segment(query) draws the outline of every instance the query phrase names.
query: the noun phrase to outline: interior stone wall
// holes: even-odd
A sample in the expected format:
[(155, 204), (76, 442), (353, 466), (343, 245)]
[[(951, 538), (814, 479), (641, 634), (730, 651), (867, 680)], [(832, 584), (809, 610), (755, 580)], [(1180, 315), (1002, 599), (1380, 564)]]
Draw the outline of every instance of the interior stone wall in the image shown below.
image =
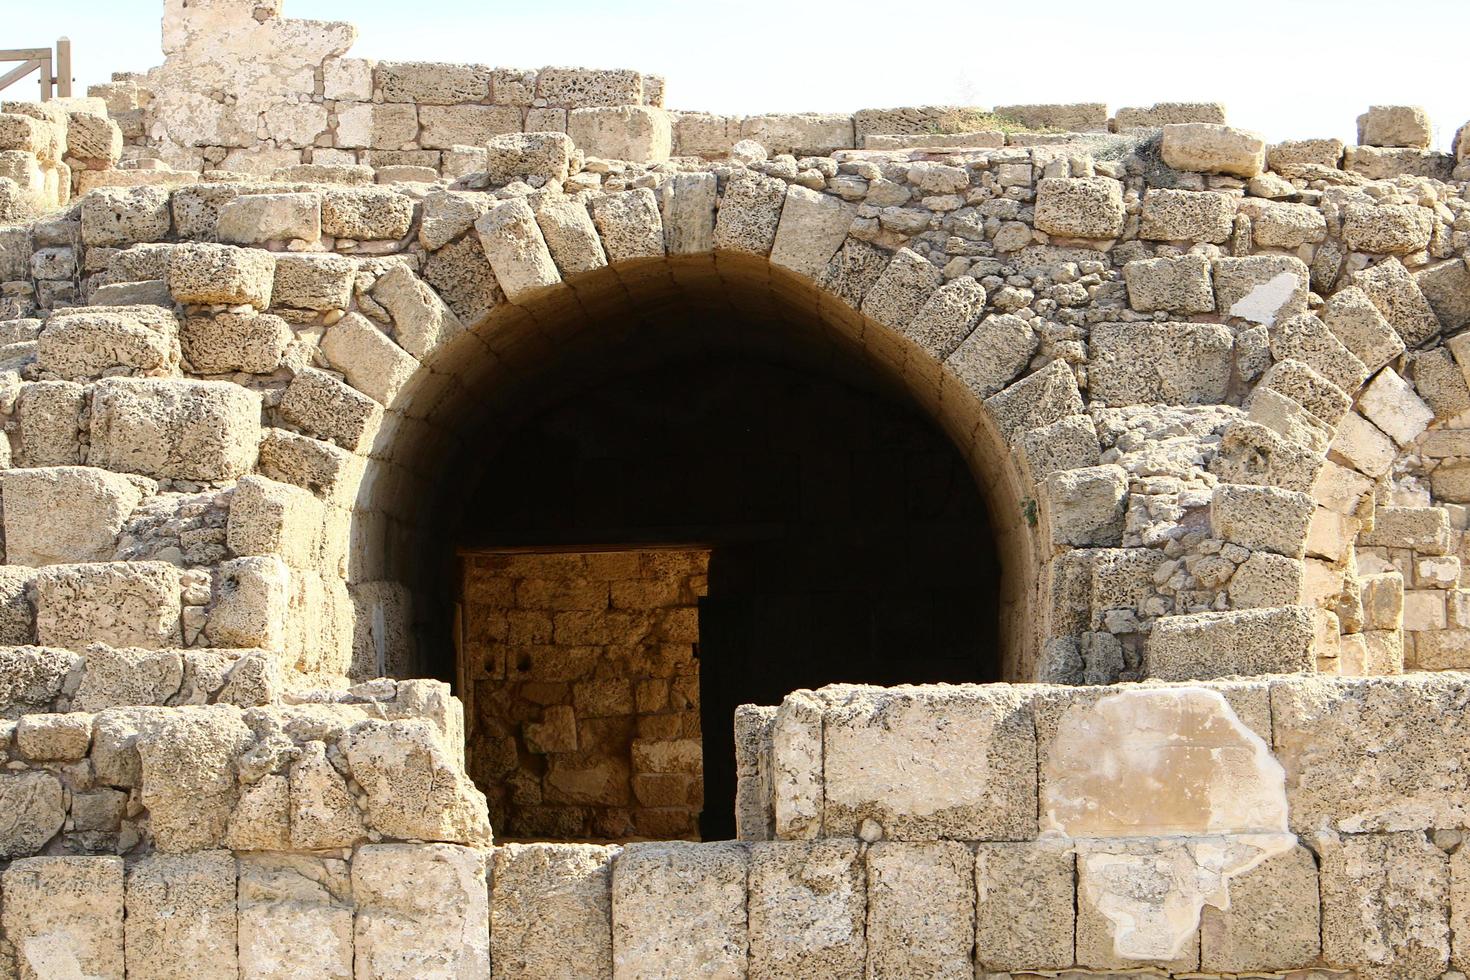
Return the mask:
[(486, 794), (493, 824), (502, 838), (576, 841), (699, 838), (698, 816), (703, 804), (697, 601), (707, 590), (708, 550), (663, 548), (644, 551), (469, 553), (462, 558), (462, 684), (468, 720), (467, 749), (471, 775)]

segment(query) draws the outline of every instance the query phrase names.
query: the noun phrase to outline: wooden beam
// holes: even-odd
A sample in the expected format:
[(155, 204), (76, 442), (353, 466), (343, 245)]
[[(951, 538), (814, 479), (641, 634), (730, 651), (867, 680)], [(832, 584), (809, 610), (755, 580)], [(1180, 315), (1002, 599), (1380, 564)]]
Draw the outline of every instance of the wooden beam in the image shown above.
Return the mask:
[(33, 61), (49, 59), (52, 50), (48, 48), (27, 48), (25, 49), (0, 49), (0, 61)]
[(60, 37), (56, 45), (56, 81), (58, 95), (63, 98), (72, 97), (72, 58), (71, 43), (68, 37)]
[(44, 67), (46, 63), (39, 61), (30, 61), (24, 64), (0, 77), (0, 89), (3, 89), (24, 77), (33, 71)]

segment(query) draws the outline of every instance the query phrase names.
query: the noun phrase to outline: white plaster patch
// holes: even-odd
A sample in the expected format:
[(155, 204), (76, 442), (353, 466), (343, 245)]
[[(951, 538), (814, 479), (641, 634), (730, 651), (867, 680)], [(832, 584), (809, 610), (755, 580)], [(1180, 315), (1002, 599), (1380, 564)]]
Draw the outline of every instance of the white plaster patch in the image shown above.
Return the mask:
[(1252, 288), (1250, 292), (1234, 303), (1229, 310), (1230, 315), (1268, 326), (1273, 326), (1279, 313), (1301, 286), (1301, 281), (1295, 273), (1283, 272)]

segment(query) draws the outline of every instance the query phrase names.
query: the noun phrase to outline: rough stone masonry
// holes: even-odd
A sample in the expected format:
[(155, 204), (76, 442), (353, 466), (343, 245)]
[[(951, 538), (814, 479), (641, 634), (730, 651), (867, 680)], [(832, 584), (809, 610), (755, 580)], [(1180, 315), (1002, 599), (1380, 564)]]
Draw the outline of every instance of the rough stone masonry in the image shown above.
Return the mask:
[[(351, 25), (284, 19), (279, 0), (165, 0), (163, 66), (66, 101), (0, 104), (0, 451), (0, 754), (0, 977), (1180, 977), (1462, 980), (1470, 962), (1470, 735), (1470, 579), (1470, 127), (1442, 154), (1422, 109), (1374, 105), (1359, 118), (1357, 145), (1309, 138), (1270, 145), (1211, 104), (918, 107), (738, 118), (666, 109), (663, 80), (631, 71), (380, 62), (349, 57)], [(485, 797), (468, 774), (464, 709), (412, 642), (427, 483), (456, 465), (459, 427), (485, 393), (577, 342), (585, 322), (631, 328), (642, 310), (716, 304), (821, 335), (890, 376), (942, 426), (982, 478), (1004, 562), (1004, 685), (803, 690), (736, 715), (739, 841), (494, 845)], [(526, 745), (577, 732), (576, 698), (524, 720)], [(668, 810), (687, 833), (690, 777), (682, 770)]]

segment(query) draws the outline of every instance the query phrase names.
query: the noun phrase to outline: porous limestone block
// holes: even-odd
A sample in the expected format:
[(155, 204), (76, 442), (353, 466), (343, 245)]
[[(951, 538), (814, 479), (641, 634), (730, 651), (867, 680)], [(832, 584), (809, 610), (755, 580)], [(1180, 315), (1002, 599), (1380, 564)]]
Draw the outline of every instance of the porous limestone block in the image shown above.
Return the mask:
[(735, 800), (736, 839), (744, 841), (767, 841), (775, 839), (774, 828), (772, 773), (772, 735), (777, 708), (773, 706), (742, 705), (737, 707), (734, 715), (736, 791)]
[(485, 171), (491, 184), (498, 186), (517, 180), (565, 181), (569, 175), (571, 157), (574, 149), (573, 140), (563, 132), (529, 132), (498, 135), (487, 140), (488, 153)]
[(286, 564), (276, 557), (249, 556), (221, 563), (213, 578), (212, 602), (204, 626), (204, 634), (213, 646), (281, 650), (285, 645), (285, 623), (290, 610), (291, 573)]
[(350, 772), (366, 794), (365, 815), (369, 827), (385, 835), (405, 839), (443, 840), (469, 844), (489, 842), (490, 832), (484, 796), (465, 775), (456, 751), (430, 721), (415, 718), (398, 721), (368, 720), (355, 725), (339, 741)]
[(326, 329), (320, 348), (333, 366), (344, 374), (350, 385), (382, 405), (391, 405), (404, 386), (421, 367), (417, 360), (364, 317), (356, 313), (348, 313), (344, 318)]
[(823, 706), (811, 692), (798, 691), (786, 696), (777, 710), (772, 725), (772, 788), (774, 829), (776, 838), (784, 840), (818, 838), (822, 833), (823, 785), (822, 780), (823, 729)]
[(955, 351), (965, 339), (972, 334), (985, 307), (986, 291), (980, 283), (970, 276), (960, 276), (945, 283), (929, 295), (915, 316), (902, 326), (903, 333), (937, 361), (942, 361)]
[(1379, 106), (1375, 105), (1357, 118), (1358, 144), (1375, 147), (1400, 147), (1426, 149), (1432, 145), (1433, 129), (1429, 114), (1420, 106)]
[(1313, 667), (1313, 622), (1310, 610), (1300, 606), (1166, 616), (1156, 621), (1146, 648), (1147, 677), (1173, 681), (1204, 680), (1235, 675), (1252, 676), (1262, 674), (1307, 671)]
[(180, 334), (184, 356), (194, 371), (203, 374), (222, 374), (236, 372), (256, 374), (269, 374), (280, 368), (285, 352), (295, 336), (287, 322), (274, 314), (219, 312), (212, 315), (186, 316)]
[(1109, 177), (1083, 177), (1079, 178), (1051, 177), (1039, 181), (1035, 206), (1035, 225), (1040, 230), (1063, 238), (1111, 239), (1121, 234), (1126, 215), (1120, 182)]
[(150, 481), (89, 467), (58, 467), (35, 469), (15, 469), (0, 471), (0, 485), (3, 489), (6, 561), (12, 565), (40, 566), (76, 562), (106, 561), (113, 557), (117, 534), (138, 503), (157, 488)]
[(30, 714), (22, 716), (14, 730), (15, 746), (25, 758), (33, 761), (72, 762), (84, 758), (90, 745), (92, 721), (90, 716), (81, 712)]
[(975, 863), (977, 964), (981, 971), (996, 972), (1034, 968), (1057, 968), (1072, 964), (1075, 920), (1075, 860), (1071, 849), (1062, 841), (978, 843)]
[(266, 980), (353, 980), (353, 910), (348, 862), (334, 857), (263, 852), (239, 854), (238, 889), (238, 955), (241, 974)]
[(1030, 431), (1067, 417), (1083, 414), (1084, 408), (1074, 372), (1065, 362), (1057, 360), (985, 399), (984, 405), (997, 429), (1008, 444)]
[(80, 384), (58, 380), (21, 384), (16, 413), (19, 417), (18, 438), (13, 445), (13, 459), (16, 464), (24, 466), (42, 466), (73, 465), (81, 462), (80, 441), (81, 417), (87, 389)]
[(405, 265), (395, 265), (375, 283), (371, 291), (372, 297), (388, 311), (394, 320), (394, 338), (403, 349), (420, 360), (426, 359), (443, 344), (453, 339), (463, 331), (463, 325), (437, 294)]
[(653, 191), (648, 188), (637, 188), (592, 199), (588, 206), (608, 261), (614, 263), (641, 259), (662, 257), (665, 253), (664, 235), (658, 201)]
[(69, 689), (82, 669), (83, 661), (79, 655), (69, 651), (21, 645), (17, 646), (0, 646), (0, 720), (14, 720), (27, 713), (51, 711), (65, 688)]
[(713, 246), (719, 250), (736, 252), (764, 257), (771, 253), (777, 233), (787, 189), (786, 183), (777, 178), (765, 176), (751, 170), (741, 168), (734, 171), (728, 180), (717, 212), (713, 238)]
[(739, 138), (756, 140), (772, 155), (790, 153), (800, 156), (807, 155), (825, 156), (841, 149), (850, 149), (856, 146), (852, 116), (846, 113), (802, 113), (798, 114), (772, 114), (746, 117), (740, 121)]
[(1230, 330), (1222, 324), (1170, 322), (1132, 322), (1094, 324), (1090, 338), (1089, 393), (1092, 398), (1113, 406), (1156, 403), (1175, 404), (1213, 404), (1223, 401), (1230, 380), (1233, 357), (1233, 340)]
[(50, 124), (45, 120), (14, 113), (2, 113), (0, 117), (0, 151), (19, 151), (33, 156), (44, 157), (49, 154), (53, 135)]
[[(1470, 263), (1463, 259), (1451, 259), (1418, 269), (1412, 277), (1446, 331), (1458, 330), (1470, 324)], [(1463, 352), (1468, 340), (1462, 336), (1451, 339), (1450, 345)], [(1459, 346), (1455, 345), (1454, 340), (1459, 340)]]
[(322, 233), (338, 238), (362, 241), (400, 240), (409, 233), (416, 207), (413, 198), (390, 187), (332, 187), (322, 193)]
[(823, 717), (823, 835), (856, 837), (863, 826), (877, 824), (889, 840), (1027, 840), (1035, 835), (1036, 756), (1029, 700), (1018, 688), (967, 686), (854, 691), (849, 698), (828, 706)]
[(567, 117), (567, 132), (574, 144), (588, 156), (647, 164), (656, 164), (668, 160), (672, 149), (672, 127), (668, 113), (663, 109), (637, 105), (571, 108)]
[(1433, 233), (1435, 224), (1433, 212), (1416, 204), (1363, 204), (1350, 202), (1344, 206), (1342, 234), (1344, 243), (1354, 251), (1378, 254), (1406, 254), (1426, 248)]
[(939, 980), (971, 980), (975, 976), (972, 958), (976, 940), (975, 923), (976, 897), (975, 858), (968, 847), (956, 841), (904, 843), (884, 841), (873, 845), (866, 854), (867, 888), (867, 978), (887, 980), (922, 976)]
[(825, 269), (844, 241), (859, 208), (855, 202), (846, 202), (839, 197), (792, 184), (787, 189), (770, 256), (771, 263), (813, 280)]
[(140, 766), (141, 801), (149, 812), (151, 836), (159, 852), (182, 853), (221, 847), (238, 795), (237, 760), (255, 738), (244, 722), (241, 710), (229, 704), (150, 709), (139, 715), (135, 745)]
[(1461, 826), (1469, 809), (1455, 772), (1470, 764), (1470, 744), (1456, 719), (1468, 690), (1464, 675), (1427, 673), (1388, 678), (1292, 678), (1273, 681), (1271, 694), (1274, 725), (1273, 748), (1286, 772), (1292, 828), (1301, 834), (1324, 828), (1350, 834)]
[[(586, 203), (578, 197), (544, 195), (534, 202), (535, 218), (562, 279), (569, 279), (606, 266), (610, 259), (602, 238)], [(635, 232), (629, 239), (620, 241), (620, 245), (637, 247), (639, 237)], [(642, 246), (652, 254), (662, 254), (663, 242), (661, 237), (657, 253), (652, 253), (652, 244), (645, 242)], [(603, 220), (613, 223), (613, 208), (608, 208)], [(625, 216), (631, 219), (638, 215), (636, 206), (633, 214)]]
[(1236, 317), (1270, 327), (1289, 318), (1306, 312), (1310, 276), (1308, 268), (1298, 257), (1280, 255), (1259, 255), (1244, 257), (1225, 257), (1212, 260), (1218, 312), (1223, 315)]
[(1054, 544), (1078, 547), (1105, 547), (1121, 545), (1129, 482), (1127, 472), (1120, 466), (1109, 464), (1052, 473), (1046, 477), (1041, 496), (1044, 519)]
[(167, 187), (149, 186), (100, 188), (83, 196), (80, 202), (81, 221), (80, 228), (82, 242), (88, 246), (124, 247), (141, 242), (155, 242), (167, 237), (171, 226), (170, 191)]
[(94, 857), (33, 857), (16, 860), (0, 876), (0, 894), (5, 899), (0, 919), (9, 946), (14, 950), (17, 980), (48, 980), (73, 976), (90, 980), (124, 980), (124, 864), (120, 857), (98, 856)]
[(113, 471), (135, 473), (159, 479), (228, 480), (247, 472), (254, 465), (260, 433), (260, 395), (232, 383), (183, 380), (107, 378), (92, 388), (90, 463)]
[(1360, 574), (1359, 580), (1364, 630), (1395, 630), (1403, 628), (1405, 595), (1403, 576), (1397, 572), (1386, 572), (1375, 574)]
[(505, 845), (495, 849), (490, 897), (491, 973), (493, 978), (585, 977), (591, 980), (607, 980), (613, 976), (611, 904), (612, 865), (621, 849), (615, 846), (546, 843)]
[(1397, 451), (1392, 441), (1379, 429), (1355, 412), (1350, 412), (1341, 420), (1331, 446), (1331, 451), (1370, 477), (1380, 477), (1388, 471), (1397, 455)]
[(1166, 165), (1177, 170), (1225, 174), (1247, 178), (1256, 176), (1264, 171), (1266, 144), (1264, 138), (1253, 132), (1211, 123), (1177, 123), (1165, 125), (1162, 130), (1161, 155)]
[(312, 368), (306, 368), (295, 375), (281, 399), (280, 412), (285, 421), (311, 435), (356, 453), (366, 450), (375, 437), (382, 420), (382, 408), (373, 399), (325, 372)]
[(1125, 107), (1118, 109), (1113, 119), (1115, 132), (1126, 132), (1133, 129), (1146, 128), (1160, 128), (1166, 124), (1193, 122), (1224, 124), (1226, 120), (1225, 107), (1220, 103), (1162, 102), (1146, 107)]
[(1330, 962), (1353, 964), (1365, 980), (1437, 980), (1448, 966), (1450, 947), (1448, 912), (1450, 893), (1449, 857), (1421, 833), (1390, 833), (1355, 836), (1317, 835), (1321, 863), (1320, 884), (1322, 907), (1322, 956)]
[(895, 330), (900, 330), (913, 318), (913, 312), (923, 306), (929, 297), (943, 282), (942, 272), (924, 257), (907, 248), (900, 248), (864, 297), (861, 308), (863, 315)]
[(38, 853), (61, 831), (67, 817), (68, 808), (61, 782), (51, 772), (33, 770), (0, 773), (0, 811), (6, 814), (5, 828), (0, 834), (0, 858), (8, 859), (28, 857)]
[(346, 102), (369, 102), (373, 96), (373, 72), (376, 62), (370, 59), (337, 57), (329, 57), (323, 63), (324, 96), (328, 100)]
[(357, 849), (352, 861), (352, 896), (356, 909), (354, 937), (355, 980), (408, 980), (429, 976), (482, 977), (490, 975), (488, 892), (486, 882), (487, 853), (480, 849), (440, 843), (368, 845)]
[(1426, 402), (1436, 418), (1451, 419), (1470, 409), (1470, 389), (1462, 373), (1456, 365), (1449, 350), (1440, 347), (1424, 351), (1416, 351), (1407, 358), (1407, 374), (1421, 398)]
[(1423, 432), (1434, 419), (1434, 412), (1418, 395), (1412, 386), (1389, 367), (1385, 367), (1368, 385), (1359, 398), (1359, 408), (1369, 421), (1392, 438), (1402, 447), (1410, 444)]
[(1328, 426), (1296, 401), (1272, 387), (1259, 386), (1250, 394), (1248, 420), (1266, 426), (1290, 441), (1314, 452), (1322, 453), (1328, 449), (1332, 435)]
[(520, 198), (499, 203), (476, 221), (474, 227), (500, 287), (511, 302), (517, 302), (561, 281), (560, 275), (530, 205)]
[(270, 304), (275, 271), (275, 258), (272, 253), (259, 249), (248, 249), (222, 244), (202, 243), (183, 246), (170, 252), (167, 269), (167, 281), (170, 293), (176, 301), (183, 304), (206, 305), (212, 304), (249, 305), (264, 311)]
[(482, 102), (489, 97), (492, 69), (485, 65), (381, 61), (375, 65), (375, 81), (384, 102), (436, 105), (451, 105)]
[(321, 195), (316, 193), (242, 195), (226, 203), (219, 211), (217, 234), (220, 241), (238, 245), (257, 245), (275, 241), (298, 240), (309, 243), (320, 241), (321, 234)]
[(405, 104), (376, 104), (363, 102), (342, 104), (336, 109), (337, 125), (334, 144), (339, 148), (396, 150), (413, 143), (418, 138), (419, 126), (417, 107)]
[(1204, 907), (1201, 920), (1201, 969), (1209, 972), (1242, 973), (1311, 966), (1319, 956), (1321, 944), (1317, 865), (1312, 851), (1297, 845), (1232, 878), (1228, 884), (1229, 904), (1224, 910), (1212, 904)]
[(891, 259), (890, 253), (871, 244), (849, 237), (843, 244), (817, 281), (823, 292), (854, 310), (858, 309), (867, 291), (882, 273)]
[(676, 173), (668, 175), (658, 190), (668, 253), (672, 255), (702, 254), (714, 250), (715, 209), (718, 198), (718, 179), (713, 173)]
[(1201, 255), (1189, 255), (1130, 261), (1123, 267), (1130, 307), (1141, 312), (1209, 313), (1215, 311), (1215, 298), (1209, 258)]
[(559, 106), (635, 106), (645, 103), (644, 92), (645, 78), (636, 71), (622, 69), (612, 70), (548, 67), (537, 73), (535, 93), (548, 104)]
[(1210, 855), (1197, 854), (1189, 838), (1159, 837), (1088, 841), (1078, 848), (1077, 865), (1076, 961), (1097, 970), (1142, 970), (1151, 966), (1171, 974), (1192, 974), (1199, 966), (1198, 910), (1204, 896), (1199, 890), (1219, 886), (1221, 876), (1208, 866)]
[(760, 843), (751, 847), (749, 890), (750, 972), (755, 976), (784, 980), (809, 977), (863, 978), (866, 955), (864, 928), (866, 909), (866, 882), (858, 840), (836, 840)]
[(1463, 970), (1470, 961), (1470, 852), (1461, 847), (1454, 852), (1450, 859), (1451, 882), (1450, 887), (1450, 928), (1453, 939), (1451, 964), (1456, 968)]
[[(748, 969), (747, 884), (750, 857), (748, 845), (735, 842), (702, 843), (658, 842), (629, 844), (614, 862), (612, 886), (613, 977), (674, 979), (695, 976), (744, 977)], [(678, 917), (668, 915), (670, 907), (682, 910)]]
[(1021, 439), (1019, 459), (1028, 484), (1039, 484), (1054, 472), (1091, 467), (1099, 464), (1101, 451), (1094, 423), (1089, 416), (1071, 416), (1027, 433)]
[(1305, 364), (1344, 392), (1355, 392), (1367, 378), (1368, 371), (1364, 364), (1332, 333), (1322, 320), (1312, 314), (1301, 314), (1277, 323), (1270, 331), (1270, 350), (1278, 362), (1292, 360)]
[(1343, 141), (1335, 138), (1321, 138), (1304, 140), (1284, 141), (1270, 146), (1267, 155), (1269, 169), (1290, 178), (1302, 175), (1310, 168), (1318, 167), (1330, 170), (1340, 169), (1345, 148)]
[(103, 643), (115, 647), (162, 649), (181, 646), (180, 620), (181, 606), (178, 568), (165, 562), (114, 562), (90, 564), (52, 565), (38, 573), (31, 587), (36, 609), (36, 637), (39, 644), (81, 651), (93, 643)]
[(1232, 607), (1238, 610), (1291, 606), (1301, 601), (1304, 571), (1302, 561), (1267, 552), (1256, 552), (1237, 568), (1229, 583), (1228, 593)]
[(1239, 485), (1221, 483), (1213, 491), (1210, 508), (1211, 531), (1214, 536), (1252, 550), (1265, 550), (1295, 558), (1303, 557), (1308, 530), (1315, 506), (1310, 494), (1268, 486)]
[[(1031, 322), (1011, 314), (989, 315), (966, 336), (946, 359), (945, 367), (976, 395), (984, 398), (1003, 390), (1024, 370), (1040, 346), (1040, 338)], [(950, 283), (931, 294), (931, 300), (944, 291)]]
[(39, 336), (36, 351), (36, 364), (45, 375), (70, 380), (87, 380), (107, 374), (169, 375), (179, 373), (179, 323), (172, 311), (150, 306), (109, 307), (100, 305), (57, 311), (48, 318)]
[(1295, 249), (1320, 242), (1327, 237), (1327, 224), (1321, 210), (1310, 205), (1273, 202), (1255, 204), (1253, 200), (1248, 208), (1243, 206), (1242, 211), (1250, 216), (1253, 240), (1257, 248)]
[[(428, 250), (437, 251), (473, 228), (475, 221), (498, 203), (496, 198), (488, 194), (440, 190), (434, 190), (424, 197), (422, 218), (419, 231), (419, 241)], [(540, 195), (540, 199), (549, 199), (552, 195)]]
[(449, 149), (456, 146), (482, 146), (498, 136), (520, 132), (524, 123), (520, 107), (475, 105), (457, 105), (453, 106), (419, 106), (418, 114), (422, 129), (418, 136), (418, 144), (425, 149)]
[(1191, 241), (1221, 244), (1230, 237), (1235, 213), (1235, 201), (1224, 193), (1153, 188), (1144, 195), (1139, 234), (1144, 239), (1158, 241)]
[(188, 962), (190, 975), (205, 980), (232, 980), (237, 977), (236, 868), (234, 855), (226, 851), (208, 851), (185, 855), (151, 854), (128, 868), (126, 878), (125, 962), (127, 975), (148, 980), (167, 980), (177, 977), (180, 965)]
[(1413, 277), (1396, 257), (1391, 257), (1376, 265), (1356, 273), (1352, 282), (1370, 301), (1399, 335), (1405, 345), (1412, 348), (1421, 345), (1441, 330), (1441, 325), (1432, 307)]
[[(366, 460), (330, 443), (278, 428), (267, 429), (261, 445), (259, 466), (262, 476), (309, 490), (327, 503), (351, 508), (365, 472)], [(324, 547), (330, 547), (330, 542), (322, 541)]]

